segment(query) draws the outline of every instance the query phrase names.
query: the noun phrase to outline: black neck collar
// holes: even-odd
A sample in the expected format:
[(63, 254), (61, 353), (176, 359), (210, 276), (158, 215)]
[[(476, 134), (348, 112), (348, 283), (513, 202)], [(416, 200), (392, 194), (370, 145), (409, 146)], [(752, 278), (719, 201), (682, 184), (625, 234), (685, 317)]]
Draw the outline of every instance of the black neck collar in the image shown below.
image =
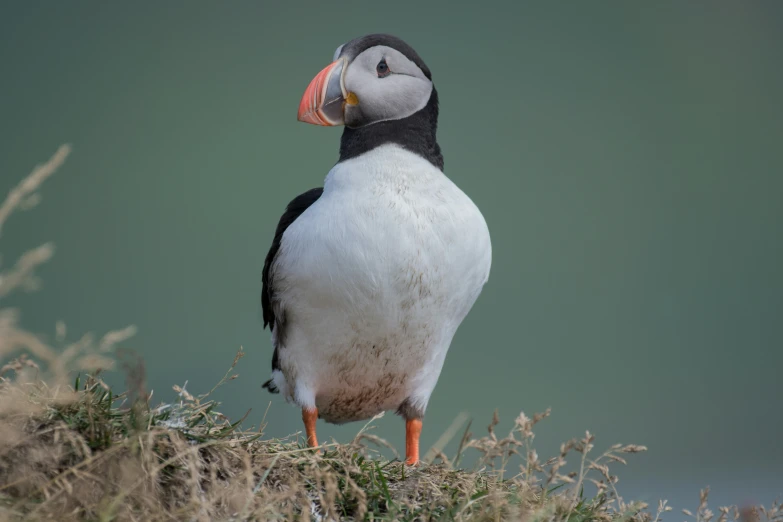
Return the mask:
[(425, 107), (407, 118), (384, 121), (353, 129), (346, 127), (341, 138), (339, 162), (353, 158), (384, 144), (393, 143), (401, 146), (406, 149), (423, 157), (442, 171), (444, 163), (440, 148), (436, 139), (438, 112), (438, 96), (434, 86), (429, 101)]

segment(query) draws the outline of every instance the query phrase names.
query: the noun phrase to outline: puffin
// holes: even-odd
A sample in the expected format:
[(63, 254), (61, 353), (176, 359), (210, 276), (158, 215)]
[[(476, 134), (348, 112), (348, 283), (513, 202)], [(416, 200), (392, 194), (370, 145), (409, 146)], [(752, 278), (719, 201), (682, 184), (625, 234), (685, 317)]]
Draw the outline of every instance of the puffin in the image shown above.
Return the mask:
[(372, 34), (353, 39), (337, 48), (330, 63), (311, 80), (298, 106), (298, 121), (325, 127), (343, 126), (337, 163), (329, 170), (322, 187), (314, 188), (290, 200), (278, 224), (263, 266), (261, 302), (264, 328), (269, 327), (273, 349), (271, 378), (262, 387), (301, 408), (307, 444), (317, 448), (316, 419), (335, 424), (364, 420), (386, 411), (394, 411), (405, 420), (405, 464), (419, 465), (419, 441), (424, 415), (456, 331), (473, 306), (488, 279), (491, 262), (491, 241), (486, 221), (473, 201), (444, 174), (444, 158), (436, 138), (439, 105), (430, 70), (414, 49), (399, 38), (388, 34)]

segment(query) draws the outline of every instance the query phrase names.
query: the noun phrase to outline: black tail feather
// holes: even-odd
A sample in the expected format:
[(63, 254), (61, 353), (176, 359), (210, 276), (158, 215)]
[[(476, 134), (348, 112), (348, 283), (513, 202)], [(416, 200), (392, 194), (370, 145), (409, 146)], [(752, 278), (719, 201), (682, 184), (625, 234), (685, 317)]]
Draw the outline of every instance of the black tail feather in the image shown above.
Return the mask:
[(270, 393), (275, 394), (279, 393), (279, 391), (278, 387), (274, 384), (273, 379), (270, 379), (263, 384), (262, 387), (267, 389)]

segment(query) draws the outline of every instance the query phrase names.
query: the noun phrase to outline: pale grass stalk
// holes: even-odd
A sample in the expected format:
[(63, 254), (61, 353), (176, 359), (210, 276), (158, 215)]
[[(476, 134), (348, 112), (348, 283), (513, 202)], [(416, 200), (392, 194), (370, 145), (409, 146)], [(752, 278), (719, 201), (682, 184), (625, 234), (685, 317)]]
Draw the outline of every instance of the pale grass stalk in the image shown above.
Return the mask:
[(456, 434), (463, 424), (465, 424), (469, 419), (469, 415), (465, 412), (460, 412), (431, 448), (427, 452), (422, 460), (424, 463), (428, 464), (432, 463), (436, 456), (436, 455), (441, 454), (443, 449)]
[(62, 145), (46, 163), (36, 166), (31, 173), (10, 191), (6, 199), (0, 207), (0, 237), (2, 234), (2, 230), (7, 220), (13, 212), (21, 209), (26, 199), (33, 196), (42, 183), (57, 171), (65, 161), (71, 151), (70, 145)]

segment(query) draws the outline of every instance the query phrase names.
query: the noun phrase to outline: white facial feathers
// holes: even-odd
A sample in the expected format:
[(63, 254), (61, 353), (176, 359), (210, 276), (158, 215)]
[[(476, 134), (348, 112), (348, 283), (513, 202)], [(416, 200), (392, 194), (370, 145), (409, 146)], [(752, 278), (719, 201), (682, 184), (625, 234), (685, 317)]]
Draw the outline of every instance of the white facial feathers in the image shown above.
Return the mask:
[[(376, 123), (380, 121), (405, 118), (424, 108), (429, 100), (434, 85), (424, 74), (419, 67), (397, 50), (386, 46), (375, 46), (365, 50), (350, 62), (345, 72), (344, 83), (346, 91), (355, 93), (359, 105), (346, 107), (346, 124), (352, 121), (362, 124)], [(387, 64), (389, 73), (382, 77), (378, 77), (378, 66), (383, 60)]]

